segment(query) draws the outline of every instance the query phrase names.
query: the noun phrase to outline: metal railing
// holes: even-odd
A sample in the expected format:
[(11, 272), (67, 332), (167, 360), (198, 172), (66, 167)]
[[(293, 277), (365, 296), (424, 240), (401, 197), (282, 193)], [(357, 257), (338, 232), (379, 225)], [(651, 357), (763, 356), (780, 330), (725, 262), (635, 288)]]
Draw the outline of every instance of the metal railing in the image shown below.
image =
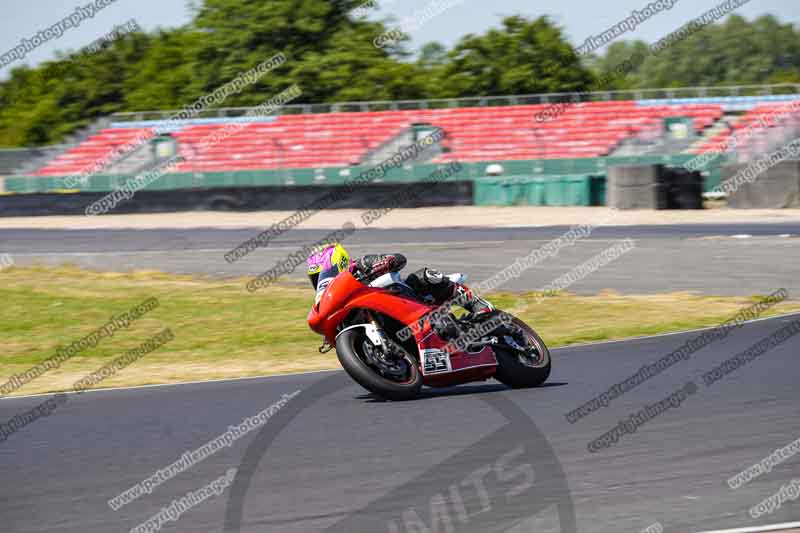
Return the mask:
[[(577, 94), (580, 101), (611, 101), (686, 98), (711, 98), (800, 94), (800, 84), (785, 83), (766, 85), (749, 85), (718, 87), (697, 87), (658, 89), (645, 89), (575, 93), (564, 92), (527, 95), (470, 97), (443, 99), (376, 101), (359, 101), (324, 104), (296, 104), (286, 105), (275, 111), (276, 114), (301, 114), (320, 113), (419, 110), (465, 107), (481, 107), (543, 104), (570, 101)], [(174, 110), (140, 111), (114, 113), (110, 118), (115, 122), (154, 120), (164, 120), (176, 115), (180, 111)], [(244, 115), (255, 107), (224, 107), (199, 111), (195, 118), (232, 118)]]

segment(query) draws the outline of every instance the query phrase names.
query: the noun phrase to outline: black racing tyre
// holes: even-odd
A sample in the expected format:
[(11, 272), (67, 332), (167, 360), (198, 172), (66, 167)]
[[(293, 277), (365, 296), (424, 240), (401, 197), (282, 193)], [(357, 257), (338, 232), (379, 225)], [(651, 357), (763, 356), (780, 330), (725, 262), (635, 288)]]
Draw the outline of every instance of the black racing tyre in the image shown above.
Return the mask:
[(415, 399), (419, 394), (423, 381), (419, 366), (415, 360), (407, 355), (403, 360), (407, 370), (407, 374), (404, 379), (396, 381), (383, 376), (365, 361), (362, 347), (365, 342), (369, 342), (363, 328), (353, 328), (340, 334), (336, 340), (336, 348), (337, 356), (342, 366), (351, 378), (367, 390), (388, 400), (401, 401)]
[(551, 371), (551, 359), (549, 350), (542, 339), (535, 331), (522, 321), (515, 317), (512, 323), (522, 331), (529, 343), (535, 346), (538, 356), (538, 360), (532, 360), (511, 349), (498, 346), (492, 346), (498, 361), (498, 366), (494, 377), (500, 382), (513, 388), (526, 388), (539, 386), (547, 380)]

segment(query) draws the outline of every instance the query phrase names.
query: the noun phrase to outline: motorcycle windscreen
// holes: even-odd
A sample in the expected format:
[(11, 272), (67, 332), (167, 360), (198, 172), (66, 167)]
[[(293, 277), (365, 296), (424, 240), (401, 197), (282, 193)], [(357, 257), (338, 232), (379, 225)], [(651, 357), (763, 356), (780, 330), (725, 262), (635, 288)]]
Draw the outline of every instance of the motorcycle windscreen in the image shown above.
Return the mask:
[(314, 304), (316, 306), (319, 302), (327, 288), (340, 272), (335, 265), (325, 270), (320, 272), (317, 281), (316, 292)]

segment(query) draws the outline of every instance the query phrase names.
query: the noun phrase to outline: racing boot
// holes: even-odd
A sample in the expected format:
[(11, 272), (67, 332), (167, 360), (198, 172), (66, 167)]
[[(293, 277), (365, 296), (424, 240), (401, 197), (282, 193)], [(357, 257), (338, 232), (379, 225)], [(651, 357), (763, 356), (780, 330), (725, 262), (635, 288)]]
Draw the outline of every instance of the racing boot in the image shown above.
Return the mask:
[(472, 315), (475, 316), (485, 313), (491, 312), (495, 310), (494, 306), (489, 302), (481, 297), (476, 295), (466, 286), (461, 284), (454, 283), (452, 300), (465, 309)]

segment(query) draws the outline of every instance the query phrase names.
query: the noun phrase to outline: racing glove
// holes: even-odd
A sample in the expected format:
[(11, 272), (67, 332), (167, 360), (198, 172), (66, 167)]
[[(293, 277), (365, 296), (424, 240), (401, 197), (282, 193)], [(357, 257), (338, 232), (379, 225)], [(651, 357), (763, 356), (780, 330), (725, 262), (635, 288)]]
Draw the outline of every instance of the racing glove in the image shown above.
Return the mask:
[(405, 256), (401, 254), (373, 254), (364, 256), (355, 262), (354, 274), (356, 278), (365, 283), (369, 283), (382, 275), (391, 272), (396, 272), (405, 267), (407, 260)]

